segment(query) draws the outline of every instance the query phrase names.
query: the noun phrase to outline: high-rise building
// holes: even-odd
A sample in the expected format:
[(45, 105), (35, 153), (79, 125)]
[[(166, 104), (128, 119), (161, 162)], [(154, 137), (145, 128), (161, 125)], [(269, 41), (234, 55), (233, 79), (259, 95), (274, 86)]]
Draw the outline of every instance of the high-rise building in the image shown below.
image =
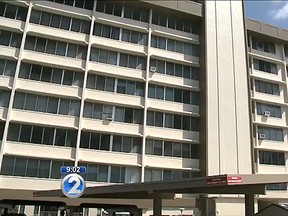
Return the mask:
[[(200, 176), (224, 174), (286, 173), (285, 158), (286, 100), (287, 94), (285, 53), (287, 61), (287, 48), (284, 44), (288, 33), (252, 20), (247, 20), (248, 38), (246, 30), (242, 1), (190, 1), (186, 0), (164, 1), (137, 0), (133, 1), (81, 0), (30, 0), (4, 1), (0, 0), (0, 136), (1, 140), (0, 163), (0, 199), (32, 199), (32, 191), (59, 188), (61, 175), (58, 169), (63, 165), (83, 165), (87, 167), (85, 178), (89, 187), (111, 183), (127, 183), (187, 179)], [(243, 196), (205, 196), (206, 210), (221, 215), (244, 215)], [(183, 215), (200, 215), (195, 196), (178, 194), (174, 200), (163, 200), (163, 215), (179, 215), (179, 208), (185, 208)], [(144, 200), (129, 200), (87, 199), (86, 202), (102, 203), (135, 204), (141, 209), (143, 215), (151, 215), (151, 202)], [(49, 211), (53, 216), (57, 211), (37, 206), (21, 206), (20, 210), (30, 216)], [(272, 185), (269, 189), (287, 189), (287, 185)], [(85, 209), (85, 215), (96, 215), (95, 209)], [(70, 205), (77, 204), (77, 200), (66, 200)], [(253, 87), (251, 104), (249, 86)], [(250, 44), (248, 61), (246, 44)], [(248, 71), (249, 63), (254, 69)], [(279, 197), (272, 193), (268, 197)], [(202, 215), (208, 213), (202, 208)], [(287, 194), (281, 193), (284, 200)], [(276, 165), (271, 167), (262, 164)]]

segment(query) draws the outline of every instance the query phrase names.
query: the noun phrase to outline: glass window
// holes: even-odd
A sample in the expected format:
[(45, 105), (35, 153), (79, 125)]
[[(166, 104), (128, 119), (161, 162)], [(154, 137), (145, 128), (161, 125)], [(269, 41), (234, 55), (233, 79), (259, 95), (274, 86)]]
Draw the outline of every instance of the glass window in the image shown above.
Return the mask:
[(157, 112), (155, 112), (155, 126), (162, 127), (163, 127), (163, 113)]
[(11, 123), (9, 125), (8, 135), (7, 136), (7, 140), (12, 141), (17, 141), (19, 140), (20, 126), (19, 124)]
[(41, 81), (48, 82), (50, 82), (52, 74), (52, 68), (47, 67), (43, 67), (42, 72)]
[(124, 122), (124, 112), (125, 112), (123, 107), (116, 107), (115, 110), (115, 121)]
[(65, 56), (66, 54), (66, 49), (67, 43), (58, 41), (57, 43), (57, 47), (56, 54), (61, 56)]
[(73, 130), (67, 130), (67, 136), (65, 146), (67, 147), (71, 147), (75, 148), (76, 147), (77, 137), (77, 131), (75, 130), (71, 131)]
[(6, 175), (13, 175), (13, 171), (15, 170), (13, 170), (15, 166), (15, 158), (13, 157), (5, 156), (4, 154), (3, 158), (3, 162), (1, 170), (1, 174)]
[(89, 148), (90, 138), (90, 134), (89, 132), (81, 131), (80, 147), (81, 148)]
[(59, 69), (55, 69), (54, 67), (52, 77), (52, 83), (61, 84), (62, 82), (62, 74), (63, 70)]
[(46, 43), (46, 39), (42, 38), (37, 38), (36, 47), (35, 46), (35, 51), (40, 52), (44, 52), (45, 50)]
[(41, 159), (39, 165), (38, 177), (41, 178), (49, 178), (50, 162), (51, 161), (43, 161), (45, 160), (41, 161)]
[(61, 177), (61, 173), (59, 171), (61, 167), (63, 164), (63, 162), (59, 161), (52, 161), (51, 172), (51, 178), (56, 179), (60, 179)]
[(42, 67), (39, 65), (32, 65), (31, 73), (30, 78), (30, 79), (34, 80), (38, 80), (36, 81), (40, 80), (41, 72)]
[(100, 182), (107, 182), (108, 180), (108, 166), (104, 165), (98, 165), (98, 170), (97, 174), (98, 173), (97, 177), (97, 181)]
[(100, 144), (100, 134), (95, 133), (91, 133), (90, 149), (94, 149), (99, 150)]
[(48, 38), (47, 43), (46, 52), (49, 54), (55, 54), (56, 50), (56, 41), (50, 40)]
[(41, 144), (42, 142), (43, 129), (42, 127), (34, 126), (33, 125), (32, 132), (32, 136), (31, 143)]
[(77, 45), (75, 44), (68, 44), (67, 58), (68, 57), (76, 58), (77, 49)]
[(104, 150), (109, 151), (110, 141), (110, 135), (106, 134), (102, 134), (101, 137), (101, 143), (100, 150)]
[(10, 92), (6, 91), (0, 90), (0, 107), (7, 107), (9, 106), (10, 96)]
[(15, 176), (25, 176), (26, 172), (27, 160), (26, 158), (16, 158), (15, 162), (14, 173)]
[(113, 183), (120, 183), (120, 167), (111, 167), (111, 173), (110, 182)]
[(113, 142), (112, 151), (114, 151), (121, 152), (122, 150), (121, 151), (122, 147), (121, 149), (122, 143), (122, 136), (115, 136), (117, 135), (113, 136)]
[(54, 136), (54, 129), (52, 128), (47, 127), (45, 128), (44, 129), (43, 144), (53, 145), (51, 144), (53, 144)]
[(165, 116), (165, 127), (169, 128), (173, 128), (173, 115), (171, 114), (166, 113)]
[(42, 12), (42, 15), (40, 23), (42, 25), (49, 26), (50, 22), (50, 20), (51, 14), (44, 12)]
[(5, 17), (12, 19), (15, 19), (16, 16), (17, 6), (9, 4), (6, 4), (6, 8)]
[(83, 116), (87, 118), (92, 118), (93, 114), (92, 115), (93, 109), (93, 104), (89, 103), (85, 103), (84, 107)]
[(55, 145), (60, 146), (65, 146), (66, 136), (66, 130), (57, 128), (56, 130)]
[(16, 19), (18, 20), (25, 21), (26, 21), (27, 13), (28, 9), (27, 11), (27, 8), (23, 8), (18, 6), (18, 10)]
[(62, 16), (61, 24), (60, 28), (62, 29), (69, 30), (70, 26), (70, 18), (68, 17)]
[(11, 33), (6, 31), (1, 30), (0, 33), (0, 45), (9, 46), (11, 35)]
[(22, 125), (21, 128), (20, 138), (20, 142), (23, 142), (30, 143), (30, 139), (31, 135), (32, 126), (28, 125)]
[[(38, 176), (38, 172), (39, 160), (33, 159), (29, 158), (31, 159), (28, 159), (27, 169), (26, 176), (29, 177), (36, 177)], [(59, 172), (60, 168), (59, 168), (58, 172), (61, 173)]]
[(71, 30), (76, 32), (80, 32), (81, 24), (81, 20), (73, 18), (72, 19)]
[(58, 99), (56, 98), (49, 97), (48, 102), (48, 107), (47, 111), (48, 113), (52, 113), (56, 114), (57, 113), (58, 105)]
[(60, 99), (60, 101), (59, 114), (68, 115), (70, 107), (70, 100), (64, 99)]
[(78, 117), (80, 113), (80, 102), (78, 101), (71, 100), (70, 108), (69, 113), (69, 115), (76, 116)]
[(27, 94), (26, 97), (26, 99), (24, 109), (33, 111), (35, 110), (36, 98), (38, 96), (32, 95)]
[(50, 26), (55, 28), (59, 28), (60, 26), (61, 16), (54, 14), (52, 14), (51, 22)]
[(40, 20), (41, 12), (36, 10), (32, 10), (30, 17), (30, 22), (32, 23), (39, 24)]

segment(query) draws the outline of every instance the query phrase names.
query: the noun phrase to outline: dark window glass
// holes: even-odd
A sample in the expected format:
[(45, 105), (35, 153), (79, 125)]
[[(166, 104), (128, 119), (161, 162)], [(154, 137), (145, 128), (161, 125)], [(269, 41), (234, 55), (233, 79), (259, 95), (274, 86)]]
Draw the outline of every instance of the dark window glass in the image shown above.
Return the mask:
[(23, 142), (30, 143), (30, 139), (31, 135), (32, 126), (28, 125), (22, 125), (21, 128), (20, 138), (20, 142)]
[(6, 4), (6, 8), (5, 17), (12, 19), (15, 19), (16, 16), (17, 6), (9, 4)]
[(15, 176), (25, 176), (26, 172), (27, 159), (25, 158), (16, 158), (15, 162), (14, 173)]
[(38, 172), (39, 160), (33, 159), (28, 159), (27, 169), (26, 176), (29, 177), (36, 177), (38, 176)]
[(20, 126), (19, 124), (11, 123), (10, 122), (9, 127), (8, 133), (7, 140), (12, 141), (17, 141), (19, 140)]
[(60, 146), (65, 146), (66, 134), (66, 130), (57, 128), (56, 130), (55, 145)]
[(61, 16), (54, 14), (53, 13), (51, 20), (51, 22), (50, 26), (55, 28), (59, 28), (60, 26)]
[(5, 156), (4, 154), (3, 159), (1, 171), (1, 174), (6, 175), (13, 175), (15, 159), (14, 157)]
[(44, 128), (43, 144), (53, 145), (51, 144), (53, 144), (54, 134), (54, 130), (53, 128), (49, 128), (48, 127)]
[(51, 161), (40, 161), (39, 166), (38, 177), (41, 178), (49, 178), (50, 162)]
[(42, 143), (43, 129), (42, 127), (33, 126), (32, 135), (31, 143), (35, 143), (40, 144)]

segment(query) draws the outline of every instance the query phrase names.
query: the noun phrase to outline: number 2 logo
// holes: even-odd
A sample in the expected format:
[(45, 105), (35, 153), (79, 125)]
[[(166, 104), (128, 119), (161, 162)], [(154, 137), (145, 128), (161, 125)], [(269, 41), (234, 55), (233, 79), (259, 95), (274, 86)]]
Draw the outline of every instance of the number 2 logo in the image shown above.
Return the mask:
[(61, 187), (62, 191), (65, 196), (69, 198), (77, 198), (81, 196), (84, 192), (85, 188), (85, 182), (83, 178), (79, 175), (75, 173), (74, 173), (66, 175), (62, 180), (61, 185)]

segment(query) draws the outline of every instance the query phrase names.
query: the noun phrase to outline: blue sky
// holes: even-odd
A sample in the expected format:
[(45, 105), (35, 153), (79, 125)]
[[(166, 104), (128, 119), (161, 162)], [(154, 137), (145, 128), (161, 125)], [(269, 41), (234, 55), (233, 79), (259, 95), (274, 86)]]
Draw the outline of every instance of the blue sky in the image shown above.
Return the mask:
[(261, 1), (253, 0), (245, 0), (245, 4), (246, 16), (250, 18), (265, 22), (272, 25), (288, 30), (288, 0), (265, 0)]

